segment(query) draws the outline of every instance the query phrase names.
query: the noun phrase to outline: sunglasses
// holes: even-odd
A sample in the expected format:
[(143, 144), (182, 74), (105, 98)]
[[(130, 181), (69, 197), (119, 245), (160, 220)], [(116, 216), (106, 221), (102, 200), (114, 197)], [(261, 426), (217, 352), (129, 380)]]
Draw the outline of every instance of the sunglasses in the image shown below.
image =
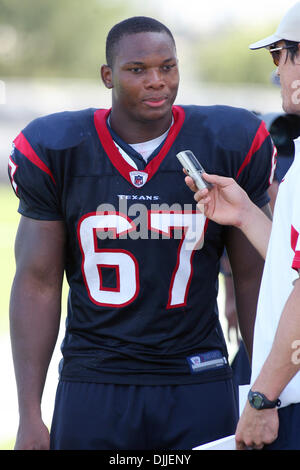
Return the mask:
[(292, 45), (287, 46), (275, 47), (270, 46), (269, 49), (268, 49), (272, 57), (274, 63), (276, 67), (278, 67), (282, 50), (287, 49), (293, 48), (296, 46)]

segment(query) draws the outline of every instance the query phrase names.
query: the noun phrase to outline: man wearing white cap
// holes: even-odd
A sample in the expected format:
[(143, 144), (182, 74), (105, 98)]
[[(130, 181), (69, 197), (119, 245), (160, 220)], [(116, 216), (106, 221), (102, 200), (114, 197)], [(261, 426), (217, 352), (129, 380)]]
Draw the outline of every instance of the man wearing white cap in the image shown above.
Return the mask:
[[(236, 448), (241, 449), (300, 450), (300, 253), (300, 139), (295, 140), (295, 159), (280, 185), (274, 212), (273, 224), (253, 204), (245, 193), (234, 180), (214, 175), (204, 175), (205, 179), (214, 185), (212, 190), (196, 191), (195, 199), (202, 204), (203, 213), (215, 222), (239, 227), (266, 260), (258, 304), (254, 337), (251, 388), (246, 405), (240, 419), (236, 432)], [(250, 45), (251, 49), (268, 48), (277, 67), (277, 73), (280, 78), (284, 111), (300, 115), (300, 1), (287, 12), (274, 35)], [(185, 180), (192, 190), (197, 190), (190, 177)]]
[[(300, 83), (300, 69), (299, 71), (300, 60), (295, 61), (298, 51), (298, 45), (300, 42), (300, 2), (298, 2), (291, 8), (290, 8), (283, 18), (274, 34), (250, 45), (250, 49), (254, 50), (264, 48), (268, 49), (272, 56), (274, 63), (278, 68), (277, 73), (280, 77), (280, 81), (282, 92), (283, 108), (286, 112), (291, 113), (300, 114), (300, 91), (299, 87)], [(280, 72), (284, 64), (284, 73)], [(278, 66), (282, 57), (281, 67)]]

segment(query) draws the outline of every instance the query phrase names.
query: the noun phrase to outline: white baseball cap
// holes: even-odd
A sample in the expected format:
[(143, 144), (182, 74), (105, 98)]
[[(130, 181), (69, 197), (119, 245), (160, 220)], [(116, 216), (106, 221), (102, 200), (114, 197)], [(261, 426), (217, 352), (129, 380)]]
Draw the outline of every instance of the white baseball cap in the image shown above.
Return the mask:
[(266, 47), (277, 42), (281, 40), (288, 40), (298, 42), (300, 42), (300, 2), (297, 2), (294, 6), (289, 9), (281, 21), (277, 29), (274, 34), (254, 43), (249, 46), (250, 49), (258, 49)]

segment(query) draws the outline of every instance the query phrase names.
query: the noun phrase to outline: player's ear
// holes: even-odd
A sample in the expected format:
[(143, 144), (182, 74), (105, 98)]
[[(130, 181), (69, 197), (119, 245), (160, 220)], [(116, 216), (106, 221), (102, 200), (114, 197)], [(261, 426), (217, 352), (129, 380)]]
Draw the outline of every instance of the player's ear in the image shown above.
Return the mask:
[(112, 68), (107, 65), (102, 65), (100, 71), (102, 80), (106, 88), (110, 89), (113, 88), (112, 73)]

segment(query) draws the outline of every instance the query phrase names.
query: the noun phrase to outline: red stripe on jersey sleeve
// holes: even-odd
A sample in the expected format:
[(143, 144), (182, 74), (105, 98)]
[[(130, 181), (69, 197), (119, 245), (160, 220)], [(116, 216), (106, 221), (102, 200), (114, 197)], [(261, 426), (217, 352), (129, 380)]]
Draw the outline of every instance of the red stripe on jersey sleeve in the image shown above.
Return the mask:
[(267, 130), (264, 122), (262, 121), (260, 125), (254, 138), (248, 153), (238, 171), (236, 178), (238, 178), (243, 170), (250, 162), (252, 157), (260, 148), (269, 134), (268, 130)]
[(293, 260), (292, 267), (294, 269), (297, 271), (299, 271), (300, 269), (300, 253), (299, 251), (295, 253), (295, 256)]
[(292, 268), (298, 270), (300, 269), (300, 251), (296, 251), (297, 244), (299, 236), (299, 232), (292, 226), (291, 227), (291, 246), (293, 250), (295, 253), (295, 255), (293, 259)]
[(295, 229), (293, 225), (291, 225), (291, 246), (294, 252), (296, 251), (296, 247), (299, 235), (298, 231)]
[(15, 148), (21, 152), (28, 160), (40, 169), (51, 177), (52, 181), (56, 184), (54, 177), (51, 171), (45, 164), (38, 156), (22, 132), (15, 138), (14, 142)]

